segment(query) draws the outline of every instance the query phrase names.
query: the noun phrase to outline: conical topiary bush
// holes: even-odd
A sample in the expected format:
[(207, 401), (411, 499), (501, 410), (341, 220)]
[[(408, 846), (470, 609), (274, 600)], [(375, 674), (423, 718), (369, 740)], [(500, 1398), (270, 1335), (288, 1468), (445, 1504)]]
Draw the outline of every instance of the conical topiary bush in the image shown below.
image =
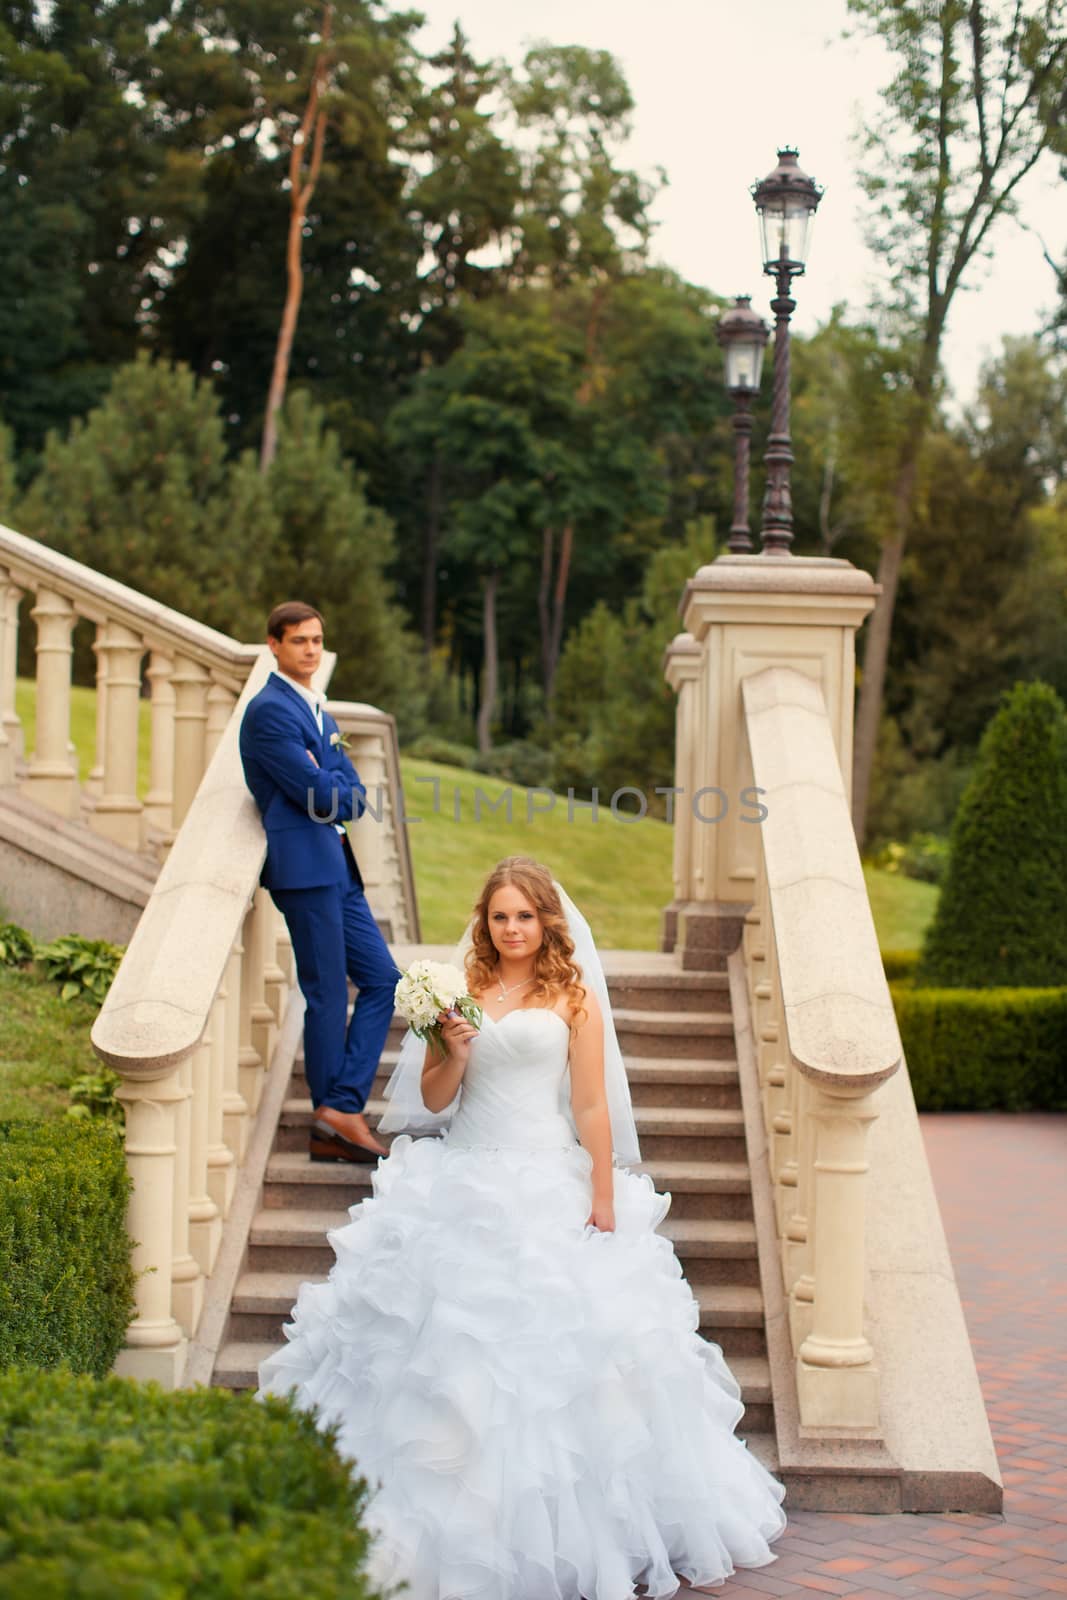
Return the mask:
[(916, 977), (919, 985), (940, 987), (1053, 986), (1067, 984), (1067, 710), (1051, 686), (1036, 682), (1016, 684), (1007, 694), (983, 735), (972, 779), (961, 800), (952, 828), (949, 865), (934, 919), (929, 927)]

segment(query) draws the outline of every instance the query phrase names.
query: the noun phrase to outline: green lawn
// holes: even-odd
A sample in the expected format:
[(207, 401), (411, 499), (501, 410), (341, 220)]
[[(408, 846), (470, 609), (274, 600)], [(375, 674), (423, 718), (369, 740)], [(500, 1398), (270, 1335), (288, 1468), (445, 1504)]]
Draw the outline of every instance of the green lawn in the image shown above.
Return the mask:
[[(545, 861), (585, 912), (601, 945), (608, 948), (659, 948), (662, 908), (671, 898), (672, 829), (665, 823), (649, 819), (628, 823), (615, 820), (605, 805), (595, 822), (587, 809), (577, 807), (569, 820), (565, 798), (557, 798), (553, 811), (529, 816), (527, 790), (475, 773), (408, 758), (401, 761), (423, 936), (428, 942), (453, 942), (461, 934), (475, 896), (488, 870), (504, 855), (524, 853)], [(864, 869), (882, 949), (917, 949), (936, 902), (937, 890), (933, 886), (871, 868)], [(72, 734), (83, 780), (93, 764), (95, 748), (95, 690), (72, 689)], [(27, 750), (34, 748), (35, 684), (19, 680), (16, 705), (24, 726)], [(149, 707), (145, 701), (140, 709), (139, 794), (148, 791)], [(512, 789), (512, 816), (488, 810)], [(484, 796), (479, 819), (474, 816), (476, 790)], [(438, 779), (438, 811), (434, 811), (434, 786), (425, 779)]]
[(29, 970), (0, 968), (0, 1120), (45, 1118), (61, 1114), (69, 1103), (67, 1088), (76, 1077), (99, 1070), (100, 1064), (91, 1047), (89, 1033), (97, 1008), (85, 1000), (61, 1002), (57, 986)]

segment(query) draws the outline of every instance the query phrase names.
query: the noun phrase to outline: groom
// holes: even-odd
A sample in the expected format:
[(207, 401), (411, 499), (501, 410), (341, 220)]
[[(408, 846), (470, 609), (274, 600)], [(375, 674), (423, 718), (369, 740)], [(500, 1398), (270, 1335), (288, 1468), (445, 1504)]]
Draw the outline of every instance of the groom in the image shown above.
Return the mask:
[[(337, 728), (312, 684), (323, 653), (323, 621), (316, 609), (299, 602), (287, 602), (274, 608), (266, 624), (276, 668), (245, 710), (239, 741), (246, 782), (259, 808), (268, 841), (261, 881), (285, 918), (292, 941), (300, 986), (307, 1002), (304, 1029), (305, 1067), (314, 1113), (308, 1150), (312, 1161), (373, 1162), (387, 1150), (371, 1132), (363, 1113), (393, 1012), (395, 984), (400, 975), (367, 904), (359, 871), (342, 820), (360, 816), (366, 792), (343, 748)], [(358, 987), (358, 997), (346, 1032), (348, 977)]]

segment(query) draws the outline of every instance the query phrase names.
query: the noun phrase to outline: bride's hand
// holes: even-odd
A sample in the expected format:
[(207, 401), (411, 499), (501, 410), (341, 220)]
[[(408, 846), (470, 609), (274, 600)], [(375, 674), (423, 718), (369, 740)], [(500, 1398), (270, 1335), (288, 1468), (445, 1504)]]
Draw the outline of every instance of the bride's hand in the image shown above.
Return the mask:
[(591, 1212), (586, 1225), (591, 1226), (602, 1232), (615, 1232), (614, 1208), (612, 1202), (608, 1200), (598, 1201), (594, 1200)]
[(460, 1014), (455, 1012), (439, 1013), (443, 1041), (450, 1057), (459, 1063), (465, 1064), (468, 1057), (471, 1043), (478, 1035), (478, 1030)]

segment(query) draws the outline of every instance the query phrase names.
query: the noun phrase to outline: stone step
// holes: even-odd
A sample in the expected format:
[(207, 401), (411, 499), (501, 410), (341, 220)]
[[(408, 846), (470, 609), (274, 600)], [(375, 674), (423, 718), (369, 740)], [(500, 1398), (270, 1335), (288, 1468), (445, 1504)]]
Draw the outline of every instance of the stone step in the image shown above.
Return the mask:
[[(740, 1104), (740, 1092), (736, 1061), (732, 1055), (721, 1059), (705, 1060), (680, 1057), (633, 1056), (624, 1060), (634, 1105), (692, 1106), (701, 1107), (736, 1106)], [(371, 1089), (372, 1098), (381, 1100), (397, 1059), (397, 1050), (387, 1050), (383, 1055)], [(292, 1099), (306, 1098), (308, 1094), (307, 1080), (301, 1067), (297, 1064), (292, 1071), (288, 1093)]]
[[(647, 1056), (677, 1056), (703, 1059), (734, 1056), (733, 1021), (728, 1007), (712, 1005), (702, 1009), (687, 1010), (677, 1009), (676, 1003), (670, 1008), (654, 1009), (645, 1005), (612, 1008), (617, 1033), (624, 1055)], [(402, 1021), (395, 1013), (386, 1039), (386, 1049), (397, 1050), (405, 1029)], [(712, 999), (726, 1000), (727, 996), (723, 993)]]
[[(258, 1367), (282, 1341), (280, 1337), (276, 1340), (244, 1339), (228, 1340), (219, 1351), (212, 1379), (213, 1385), (235, 1389), (246, 1389), (258, 1386)], [(741, 1388), (747, 1416), (750, 1408), (768, 1406), (771, 1393), (767, 1357), (758, 1355), (735, 1355), (728, 1363)], [(238, 1282), (235, 1299), (242, 1294), (242, 1286), (248, 1284), (249, 1275)], [(254, 1285), (245, 1289), (245, 1298), (255, 1297), (258, 1289)], [(300, 1279), (293, 1279), (292, 1292), (294, 1298)], [(278, 1298), (278, 1288), (271, 1291)]]
[[(636, 1171), (649, 1175), (658, 1191), (672, 1194), (671, 1218), (706, 1216), (737, 1218), (751, 1217), (751, 1189), (747, 1164), (744, 1160), (707, 1159), (701, 1146), (701, 1158), (647, 1159)], [(370, 1193), (372, 1170), (369, 1166), (310, 1162), (304, 1150), (273, 1152), (266, 1169), (263, 1200), (265, 1209), (328, 1206), (340, 1212), (361, 1201)]]

